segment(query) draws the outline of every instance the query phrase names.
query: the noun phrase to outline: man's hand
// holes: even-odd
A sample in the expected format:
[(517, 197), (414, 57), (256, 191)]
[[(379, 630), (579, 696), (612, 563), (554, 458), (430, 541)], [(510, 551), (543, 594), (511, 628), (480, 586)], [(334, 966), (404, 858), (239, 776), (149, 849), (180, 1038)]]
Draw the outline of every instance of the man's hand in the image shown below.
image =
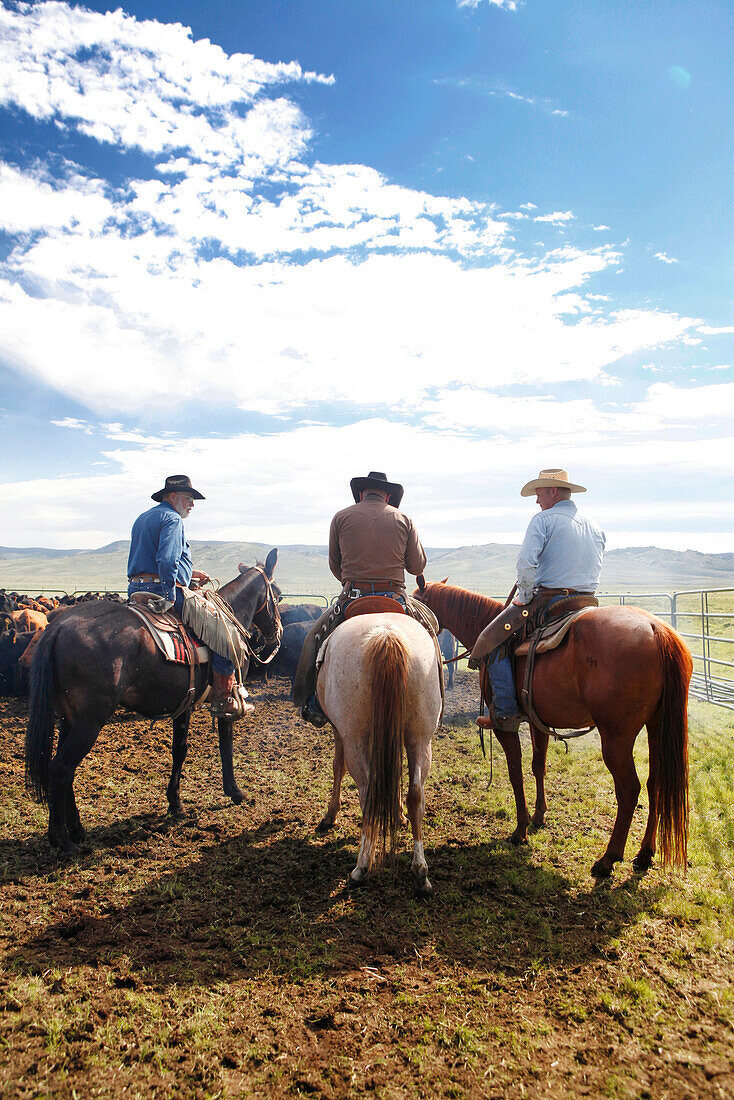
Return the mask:
[(192, 570), (192, 581), (196, 582), (197, 586), (201, 587), (202, 585), (211, 581), (210, 576), (206, 572), (197, 570)]
[(148, 601), (148, 607), (156, 613), (163, 613), (174, 606), (174, 601), (168, 600), (162, 596), (157, 596), (153, 595)]

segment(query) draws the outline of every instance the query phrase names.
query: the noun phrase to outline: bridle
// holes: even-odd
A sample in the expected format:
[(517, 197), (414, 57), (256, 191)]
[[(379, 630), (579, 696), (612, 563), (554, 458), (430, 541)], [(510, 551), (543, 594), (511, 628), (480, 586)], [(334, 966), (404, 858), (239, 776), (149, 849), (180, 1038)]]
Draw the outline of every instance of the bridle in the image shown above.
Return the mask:
[[(278, 606), (278, 602), (274, 592), (272, 582), (262, 567), (257, 565), (250, 567), (260, 573), (265, 581), (266, 587), (265, 597), (262, 604), (253, 612), (253, 618), (266, 608), (275, 622), (275, 630), (270, 634), (266, 635), (258, 628), (264, 639), (263, 646), (257, 652), (250, 643), (249, 647), (251, 655), (259, 664), (265, 665), (274, 659), (280, 647), (283, 633), (283, 629)], [(274, 648), (268, 657), (263, 659), (260, 655), (273, 643)]]

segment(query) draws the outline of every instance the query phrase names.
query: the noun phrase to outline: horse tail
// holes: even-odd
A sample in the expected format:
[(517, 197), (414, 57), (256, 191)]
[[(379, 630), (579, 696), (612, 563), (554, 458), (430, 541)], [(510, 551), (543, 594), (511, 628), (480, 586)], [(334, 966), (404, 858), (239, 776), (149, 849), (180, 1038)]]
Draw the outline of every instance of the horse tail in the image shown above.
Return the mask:
[(365, 647), (366, 665), (371, 670), (370, 711), (372, 718), (367, 747), (368, 777), (363, 816), (363, 832), (370, 851), (370, 867), (379, 851), (378, 861), (382, 861), (388, 848), (394, 850), (401, 817), (402, 760), (407, 710), (407, 693), (409, 658), (407, 646), (403, 638), (381, 627), (368, 640)]
[(653, 755), (656, 762), (654, 780), (657, 794), (659, 851), (663, 866), (670, 864), (685, 867), (687, 859), (688, 809), (688, 726), (687, 707), (688, 689), (693, 669), (693, 662), (687, 646), (673, 629), (662, 623), (655, 623), (653, 628), (663, 667), (663, 689), (659, 712), (658, 752)]
[(49, 767), (52, 754), (55, 726), (53, 692), (54, 668), (54, 648), (57, 631), (46, 630), (38, 643), (30, 671), (29, 713), (25, 741), (25, 784), (27, 790), (35, 800), (44, 804), (48, 804)]

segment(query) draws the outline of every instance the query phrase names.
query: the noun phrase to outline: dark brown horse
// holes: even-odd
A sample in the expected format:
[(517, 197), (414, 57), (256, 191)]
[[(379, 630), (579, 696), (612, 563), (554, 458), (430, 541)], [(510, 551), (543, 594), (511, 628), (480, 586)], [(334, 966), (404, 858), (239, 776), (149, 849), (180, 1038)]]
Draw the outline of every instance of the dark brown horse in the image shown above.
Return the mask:
[[(26, 786), (36, 799), (49, 806), (49, 842), (68, 853), (85, 837), (72, 788), (77, 767), (94, 745), (100, 731), (120, 705), (150, 718), (174, 713), (185, 699), (189, 686), (189, 667), (167, 662), (138, 616), (125, 605), (105, 600), (77, 605), (60, 614), (45, 631), (33, 659), (28, 723), (25, 746)], [(278, 645), (281, 633), (277, 588), (271, 583), (278, 553), (275, 549), (269, 553), (264, 567), (240, 568), (240, 575), (218, 591), (245, 629), (254, 621), (264, 638), (270, 653)], [(173, 719), (172, 771), (167, 790), (170, 814), (180, 814), (179, 788), (181, 771), (187, 752), (187, 739), (192, 707)], [(224, 791), (237, 804), (244, 798), (234, 778), (232, 754), (232, 719), (217, 719)], [(195, 667), (195, 702), (203, 694), (209, 677), (206, 663)], [(60, 716), (58, 745), (53, 759), (54, 709)]]
[[(560, 647), (536, 657), (533, 703), (541, 722), (559, 729), (574, 729), (595, 725), (599, 731), (603, 759), (614, 780), (618, 812), (606, 852), (592, 867), (593, 876), (608, 877), (615, 862), (621, 861), (640, 789), (633, 757), (634, 742), (643, 725), (647, 726), (650, 768), (648, 781), (649, 813), (642, 844), (633, 864), (637, 871), (649, 868), (659, 842), (662, 862), (685, 866), (687, 845), (688, 775), (687, 736), (687, 695), (692, 669), (691, 654), (678, 634), (660, 620), (641, 609), (627, 606), (592, 608), (575, 621)], [(502, 610), (502, 604), (485, 596), (443, 583), (430, 583), (418, 589), (413, 595), (433, 610), (442, 628), (449, 630), (470, 650), (482, 629)], [(506, 757), (516, 803), (517, 826), (510, 839), (516, 844), (526, 841), (528, 825), (542, 826), (546, 810), (544, 783), (549, 736), (531, 725), (532, 767), (536, 782), (536, 810), (530, 819), (523, 784), (519, 734), (496, 733)], [(516, 684), (518, 692), (523, 679), (525, 658), (516, 659)]]

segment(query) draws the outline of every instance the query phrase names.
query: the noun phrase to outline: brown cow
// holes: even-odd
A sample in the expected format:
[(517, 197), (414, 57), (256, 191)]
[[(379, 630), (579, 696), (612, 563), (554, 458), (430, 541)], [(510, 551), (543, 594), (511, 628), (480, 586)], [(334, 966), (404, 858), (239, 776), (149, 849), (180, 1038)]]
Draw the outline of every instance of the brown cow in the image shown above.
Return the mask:
[(10, 616), (15, 624), (15, 629), (20, 632), (44, 630), (49, 622), (44, 612), (22, 608), (24, 609), (12, 612)]

